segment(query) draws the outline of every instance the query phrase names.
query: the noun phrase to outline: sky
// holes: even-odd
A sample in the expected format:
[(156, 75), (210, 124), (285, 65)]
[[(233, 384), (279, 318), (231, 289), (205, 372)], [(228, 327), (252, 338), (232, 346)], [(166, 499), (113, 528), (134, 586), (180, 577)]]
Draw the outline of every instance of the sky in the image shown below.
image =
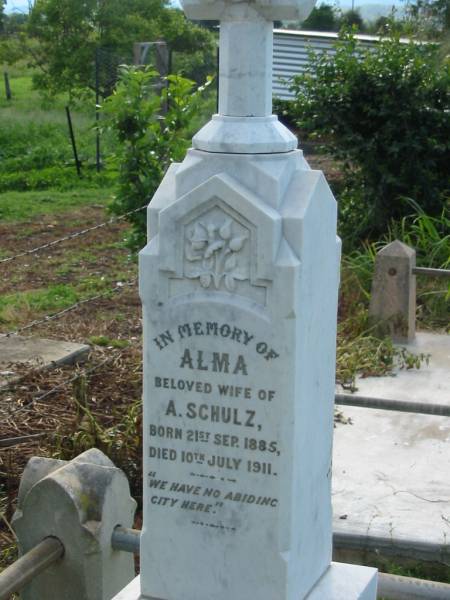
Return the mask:
[(27, 12), (28, 10), (28, 3), (27, 1), (19, 0), (7, 0), (6, 7), (6, 12), (8, 13), (17, 11), (18, 12)]
[[(12, 12), (16, 11), (21, 12), (28, 12), (28, 0), (7, 0), (6, 7), (6, 12)], [(402, 0), (355, 0), (355, 7), (362, 6), (368, 4), (382, 4), (391, 6), (395, 4), (396, 5), (400, 5)], [(339, 4), (344, 7), (351, 4), (351, 0), (341, 0)], [(332, 0), (327, 3), (334, 4), (333, 0)]]

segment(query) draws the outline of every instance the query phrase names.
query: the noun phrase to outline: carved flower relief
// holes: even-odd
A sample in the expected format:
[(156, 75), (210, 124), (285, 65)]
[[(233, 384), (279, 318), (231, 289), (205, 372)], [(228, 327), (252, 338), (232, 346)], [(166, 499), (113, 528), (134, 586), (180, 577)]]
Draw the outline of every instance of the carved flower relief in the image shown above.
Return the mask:
[(209, 223), (196, 222), (188, 237), (185, 253), (186, 260), (190, 263), (199, 263), (190, 269), (187, 277), (194, 279), (198, 278), (203, 288), (207, 289), (213, 285), (218, 290), (223, 282), (226, 289), (231, 292), (236, 291), (237, 281), (248, 280), (248, 274), (239, 261), (239, 254), (248, 239), (248, 231), (241, 234), (234, 234), (232, 219), (227, 219), (220, 225)]

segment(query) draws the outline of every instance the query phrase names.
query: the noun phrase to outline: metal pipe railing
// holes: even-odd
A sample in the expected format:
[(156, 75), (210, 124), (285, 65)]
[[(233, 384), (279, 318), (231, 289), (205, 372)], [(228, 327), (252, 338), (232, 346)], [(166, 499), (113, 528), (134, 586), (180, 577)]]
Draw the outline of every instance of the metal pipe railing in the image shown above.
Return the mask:
[(12, 594), (18, 592), (38, 575), (63, 556), (64, 552), (64, 546), (58, 538), (54, 537), (48, 537), (41, 542), (0, 573), (0, 600), (9, 600)]
[(450, 562), (450, 547), (448, 546), (422, 540), (409, 538), (398, 538), (388, 537), (371, 534), (370, 535), (345, 531), (333, 531), (333, 549), (339, 552), (348, 552), (360, 554), (364, 554), (371, 553), (379, 556), (388, 557), (395, 563), (395, 557), (401, 557), (401, 559), (439, 564), (447, 566)]
[(140, 530), (135, 529), (125, 528), (121, 526), (117, 526), (114, 530), (112, 536), (111, 543), (114, 550), (124, 551), (136, 554), (139, 554), (140, 546)]
[(402, 400), (384, 399), (357, 395), (349, 394), (335, 394), (335, 404), (385, 410), (413, 413), (450, 417), (450, 405), (431, 403), (406, 401)]
[(377, 597), (392, 600), (449, 600), (450, 596), (450, 585), (448, 584), (407, 577), (382, 573), (378, 573), (378, 584)]
[[(450, 585), (443, 583), (380, 573), (378, 575), (378, 598), (387, 598), (390, 600), (450, 600)], [(122, 550), (139, 554), (140, 548), (140, 531), (135, 529), (130, 529), (121, 527), (117, 527), (114, 531), (112, 538), (112, 545), (115, 550)], [(372, 539), (368, 536), (352, 536), (351, 540), (344, 534), (334, 534), (334, 543), (335, 547), (348, 549), (364, 542), (365, 546)], [(381, 538), (374, 538), (374, 547), (379, 548)], [(392, 546), (392, 539), (389, 544)]]
[(437, 277), (450, 277), (450, 270), (446, 269), (433, 268), (419, 267), (412, 267), (412, 275), (421, 275)]
[[(34, 578), (63, 556), (64, 548), (60, 540), (54, 537), (48, 537), (6, 569), (0, 575), (0, 600), (8, 600), (13, 593), (18, 592)], [(449, 584), (387, 574), (378, 573), (378, 588), (377, 597), (392, 600), (448, 600), (450, 596), (450, 588)], [(114, 550), (131, 552), (139, 555), (140, 547), (140, 530), (125, 528), (118, 525), (112, 535), (111, 543)], [(335, 534), (334, 544), (339, 547), (339, 534)], [(368, 540), (366, 535), (363, 539)]]

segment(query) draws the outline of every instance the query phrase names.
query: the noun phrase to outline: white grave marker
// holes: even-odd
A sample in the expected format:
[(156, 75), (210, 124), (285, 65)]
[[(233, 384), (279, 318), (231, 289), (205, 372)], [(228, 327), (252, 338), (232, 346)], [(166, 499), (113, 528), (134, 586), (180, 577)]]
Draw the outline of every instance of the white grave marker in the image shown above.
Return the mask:
[[(221, 20), (221, 45), (219, 113), (194, 138), (192, 148), (182, 163), (171, 166), (148, 209), (149, 243), (140, 255), (141, 296), (144, 307), (144, 525), (142, 533), (140, 591), (142, 600), (301, 600), (311, 592), (313, 598), (373, 599), (376, 585), (373, 569), (330, 566), (332, 543), (330, 486), (333, 422), (336, 315), (340, 247), (336, 235), (336, 203), (321, 172), (310, 170), (294, 137), (271, 113), (272, 20), (305, 17), (314, 4), (311, 0), (258, 0), (250, 2), (183, 0), (188, 18)], [(121, 597), (136, 598), (135, 583)], [(352, 569), (357, 573), (351, 587), (345, 587)]]

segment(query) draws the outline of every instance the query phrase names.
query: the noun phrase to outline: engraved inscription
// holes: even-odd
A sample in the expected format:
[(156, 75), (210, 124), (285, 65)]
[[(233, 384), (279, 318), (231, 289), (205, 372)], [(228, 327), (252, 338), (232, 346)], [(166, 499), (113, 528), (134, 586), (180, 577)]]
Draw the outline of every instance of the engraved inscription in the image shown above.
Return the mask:
[[(151, 490), (149, 500), (155, 510), (175, 512), (182, 511), (192, 525), (222, 529), (232, 532), (239, 530), (245, 521), (236, 520), (235, 505), (240, 505), (243, 512), (263, 510), (268, 516), (280, 509), (278, 475), (283, 453), (283, 437), (279, 426), (282, 413), (275, 374), (280, 355), (267, 339), (261, 339), (252, 330), (222, 321), (205, 320), (174, 322), (153, 337), (153, 350), (162, 357), (149, 382), (155, 401), (146, 429), (147, 449), (150, 469), (147, 473), (147, 485)], [(255, 365), (273, 374), (273, 379), (266, 377), (256, 386)]]

